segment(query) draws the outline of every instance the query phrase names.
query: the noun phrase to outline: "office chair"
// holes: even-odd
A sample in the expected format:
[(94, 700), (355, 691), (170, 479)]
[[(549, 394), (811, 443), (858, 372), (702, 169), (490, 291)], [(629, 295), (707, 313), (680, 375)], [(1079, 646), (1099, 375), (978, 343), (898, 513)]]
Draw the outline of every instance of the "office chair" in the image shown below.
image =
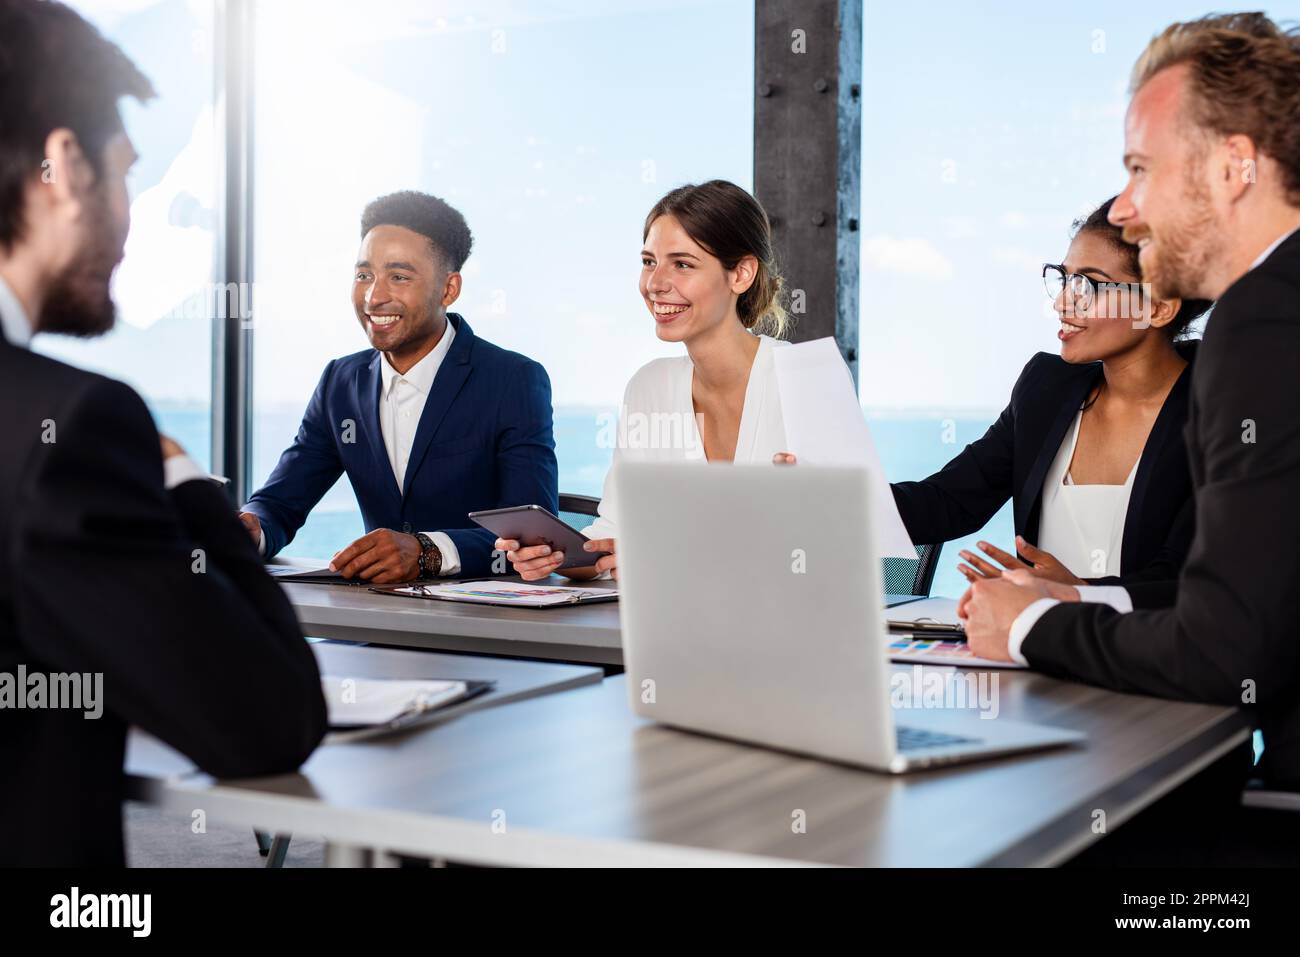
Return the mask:
[(884, 589), (885, 594), (929, 596), (943, 543), (916, 546), (917, 559), (904, 559), (891, 557), (882, 559), (884, 573)]
[(559, 493), (559, 518), (567, 524), (580, 531), (587, 526), (591, 524), (590, 519), (598, 515), (599, 498), (587, 495), (567, 493)]

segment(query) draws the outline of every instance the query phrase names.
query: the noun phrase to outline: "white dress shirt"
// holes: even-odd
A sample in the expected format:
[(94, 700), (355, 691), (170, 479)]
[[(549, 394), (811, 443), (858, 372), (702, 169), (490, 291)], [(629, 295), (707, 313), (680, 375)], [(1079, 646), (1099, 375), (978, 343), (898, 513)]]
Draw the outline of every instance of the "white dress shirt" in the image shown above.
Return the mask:
[[(630, 461), (678, 462), (707, 462), (692, 397), (694, 366), (689, 356), (655, 359), (637, 371), (626, 388), (610, 470), (606, 478), (598, 516), (583, 532), (591, 538), (616, 538), (618, 533), (618, 504), (614, 492), (613, 473), (622, 463)], [(734, 458), (734, 463), (771, 465), (774, 453), (788, 451), (772, 351), (788, 344), (766, 336), (761, 336), (748, 381)]]
[[(397, 372), (381, 354), (380, 424), (383, 441), (398, 489), (402, 490), (412, 448), (422, 413), (438, 372), (455, 337), (455, 326), (448, 320), (443, 334), (434, 349), (403, 374)], [(451, 576), (460, 572), (460, 558), (455, 543), (443, 531), (425, 531), (441, 552), (441, 576)]]
[[(432, 389), (437, 373), (446, 357), (456, 334), (454, 325), (448, 320), (442, 337), (433, 349), (403, 374), (396, 371), (381, 353), (381, 388), (379, 414), (382, 438), (395, 482), (400, 493), (404, 488), (404, 481), (417, 429), (428, 397)], [(458, 550), (454, 542), (444, 531), (425, 531), (441, 552), (441, 575), (450, 576), (459, 573), (461, 566)], [(265, 554), (265, 534), (259, 533), (259, 551)]]
[(11, 344), (21, 348), (28, 348), (33, 330), (21, 303), (6, 282), (0, 276), (0, 334)]
[[(1021, 664), (1029, 664), (1021, 651), (1021, 646), (1033, 627), (1045, 612), (1059, 602), (1055, 599), (1043, 598), (1034, 602), (1023, 610), (1012, 623), (1008, 637), (1008, 651), (1011, 658)], [(1118, 586), (1076, 586), (1081, 600), (1109, 604), (1123, 614), (1133, 610), (1131, 597), (1125, 588)], [(1253, 262), (1247, 272), (1258, 267), (1284, 242), (1297, 231), (1293, 229), (1278, 237)]]

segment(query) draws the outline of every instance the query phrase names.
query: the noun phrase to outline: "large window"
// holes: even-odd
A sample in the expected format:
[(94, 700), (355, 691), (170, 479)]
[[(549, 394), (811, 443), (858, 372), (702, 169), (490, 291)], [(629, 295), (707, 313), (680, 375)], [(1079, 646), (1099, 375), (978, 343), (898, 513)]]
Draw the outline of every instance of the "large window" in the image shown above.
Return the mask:
[[(254, 488), (264, 481), (297, 429), (303, 409), (327, 361), (369, 347), (351, 308), (350, 289), (362, 208), (370, 199), (398, 189), (417, 189), (441, 196), (464, 212), (476, 240), (456, 308), (482, 337), (542, 362), (553, 386), (561, 490), (599, 494), (611, 451), (599, 445), (601, 414), (617, 407), (627, 380), (642, 363), (674, 350), (659, 343), (637, 293), (642, 221), (658, 196), (678, 184), (721, 176), (749, 188), (752, 181), (753, 2), (599, 2), (595, 0), (518, 4), (373, 0), (365, 5), (277, 0), (257, 5), (255, 77), (255, 357)], [(364, 531), (352, 492), (345, 478), (326, 497), (286, 553), (326, 558)]]
[(119, 46), (153, 82), (159, 97), (144, 107), (129, 100), (122, 103), (124, 123), (140, 157), (129, 178), (132, 222), (124, 260), (114, 276), (113, 294), (119, 310), (116, 329), (103, 338), (90, 340), (38, 335), (32, 347), (58, 358), (126, 381), (145, 397), (161, 430), (175, 437), (204, 468), (210, 464), (211, 322), (216, 310), (212, 278), (217, 210), (214, 201), (218, 163), (213, 124), (213, 28), (211, 3), (180, 0), (75, 0), (70, 4)]
[[(920, 479), (940, 467), (986, 429), (1007, 402), (1018, 372), (1036, 351), (1058, 352), (1057, 325), (1040, 280), (1040, 264), (1064, 258), (1071, 222), (1123, 188), (1123, 125), (1130, 69), (1149, 39), (1171, 22), (1205, 15), (1204, 3), (1102, 1), (1081, 5), (1008, 0), (992, 5), (945, 3), (932, 15), (913, 6), (867, 0), (864, 10), (860, 391), (891, 480)], [(959, 552), (981, 537), (1007, 549), (1014, 541), (1009, 506), (978, 535), (946, 546), (934, 587), (935, 594), (959, 595), (967, 583), (955, 569)], [(1274, 19), (1300, 17), (1300, 1), (1271, 4)]]

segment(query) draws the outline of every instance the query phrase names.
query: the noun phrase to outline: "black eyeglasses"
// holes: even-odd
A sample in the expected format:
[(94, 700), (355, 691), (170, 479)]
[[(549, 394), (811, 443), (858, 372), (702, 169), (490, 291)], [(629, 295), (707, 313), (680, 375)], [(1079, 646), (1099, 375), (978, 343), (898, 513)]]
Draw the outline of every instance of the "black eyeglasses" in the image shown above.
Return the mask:
[(1063, 265), (1045, 263), (1042, 267), (1042, 278), (1049, 298), (1054, 301), (1067, 289), (1073, 306), (1080, 311), (1089, 309), (1097, 297), (1098, 283), (1086, 275), (1067, 272)]

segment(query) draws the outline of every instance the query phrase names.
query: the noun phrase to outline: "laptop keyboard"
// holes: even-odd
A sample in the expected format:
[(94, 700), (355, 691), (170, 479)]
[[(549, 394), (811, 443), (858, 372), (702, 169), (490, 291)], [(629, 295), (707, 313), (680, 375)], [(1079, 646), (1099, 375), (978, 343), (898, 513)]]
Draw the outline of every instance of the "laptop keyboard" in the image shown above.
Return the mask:
[(906, 752), (965, 744), (980, 743), (981, 739), (967, 737), (922, 729), (898, 726), (896, 730), (897, 747), (900, 752)]

